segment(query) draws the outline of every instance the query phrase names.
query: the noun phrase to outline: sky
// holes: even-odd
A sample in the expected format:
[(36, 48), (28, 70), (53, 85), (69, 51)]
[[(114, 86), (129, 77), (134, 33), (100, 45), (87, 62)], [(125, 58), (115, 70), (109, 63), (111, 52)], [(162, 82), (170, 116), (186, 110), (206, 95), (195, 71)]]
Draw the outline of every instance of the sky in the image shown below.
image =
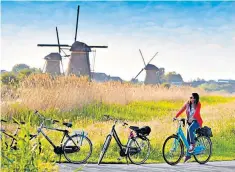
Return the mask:
[[(58, 48), (36, 47), (40, 43), (57, 43), (55, 28), (57, 26), (59, 31), (60, 43), (71, 45), (74, 41), (77, 5), (80, 5), (80, 11), (77, 40), (85, 43), (89, 45), (107, 45), (108, 49), (96, 49), (96, 53), (90, 53), (91, 68), (98, 72), (102, 72), (114, 76), (119, 76), (125, 80), (131, 80), (144, 66), (139, 51), (140, 48), (147, 63), (157, 51), (158, 55), (150, 62), (158, 67), (164, 67), (167, 72), (174, 71), (181, 74), (185, 82), (198, 78), (202, 78), (207, 80), (214, 79), (235, 79), (235, 2), (182, 2), (184, 1), (170, 2), (147, 1), (135, 2), (118, 1), (112, 2), (82, 2), (62, 1), (60, 2), (1, 2), (1, 69), (11, 70), (14, 65), (20, 63), (24, 63), (32, 67), (43, 68), (45, 56), (52, 52), (58, 52)], [(63, 58), (64, 69), (66, 69), (69, 58)], [(146, 72), (142, 72), (138, 79), (143, 80)], [(71, 54), (68, 50), (66, 54)]]

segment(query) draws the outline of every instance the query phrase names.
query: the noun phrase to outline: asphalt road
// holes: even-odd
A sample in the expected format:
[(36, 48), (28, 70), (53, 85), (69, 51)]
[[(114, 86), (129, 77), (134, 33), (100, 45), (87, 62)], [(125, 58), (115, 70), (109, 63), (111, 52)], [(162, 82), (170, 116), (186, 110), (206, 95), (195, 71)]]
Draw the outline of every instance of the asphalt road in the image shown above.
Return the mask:
[(201, 165), (195, 162), (196, 163), (185, 163), (187, 164), (179, 163), (179, 164), (175, 166), (171, 166), (166, 164), (151, 164), (137, 165), (129, 164), (131, 165), (121, 164), (102, 164), (98, 166), (97, 164), (88, 164), (80, 165), (65, 163), (59, 164), (59, 166), (60, 172), (72, 172), (76, 170), (77, 169), (81, 169), (78, 171), (91, 172), (154, 172), (158, 171), (163, 172), (200, 172), (235, 172), (235, 161), (221, 161), (219, 162), (209, 162), (205, 165)]

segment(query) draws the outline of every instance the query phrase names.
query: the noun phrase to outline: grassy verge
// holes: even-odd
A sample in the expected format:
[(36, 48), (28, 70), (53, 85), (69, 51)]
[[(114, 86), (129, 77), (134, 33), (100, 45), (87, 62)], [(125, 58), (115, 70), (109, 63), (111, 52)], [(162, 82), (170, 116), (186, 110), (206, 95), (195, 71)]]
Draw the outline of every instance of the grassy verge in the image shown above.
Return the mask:
[[(97, 162), (102, 145), (106, 136), (110, 132), (113, 121), (103, 122), (103, 114), (108, 114), (114, 117), (121, 118), (128, 121), (129, 125), (139, 125), (137, 126), (149, 125), (152, 129), (150, 136), (152, 149), (151, 154), (147, 163), (154, 163), (163, 162), (161, 150), (164, 141), (167, 137), (175, 132), (176, 127), (172, 122), (172, 118), (176, 112), (183, 105), (184, 101), (180, 100), (162, 100), (158, 101), (144, 101), (132, 102), (126, 105), (97, 103), (91, 104), (68, 111), (63, 111), (56, 109), (49, 109), (45, 111), (42, 111), (45, 116), (63, 121), (73, 121), (73, 128), (85, 129), (89, 133), (89, 137), (93, 143), (93, 153), (89, 161), (95, 163)], [(205, 96), (201, 98), (202, 108), (202, 116), (204, 120), (204, 125), (211, 126), (214, 136), (212, 139), (213, 145), (213, 152), (212, 161), (221, 160), (234, 160), (235, 154), (235, 109), (234, 105), (235, 97), (209, 96)], [(19, 104), (14, 104), (9, 107), (8, 113), (3, 114), (4, 118), (9, 118), (11, 115), (20, 120), (31, 122), (31, 129), (34, 133), (38, 124), (38, 118), (29, 109), (24, 107)], [(118, 148), (113, 139), (103, 162), (121, 163), (125, 163), (125, 159), (120, 162), (116, 160), (119, 156)], [(126, 143), (129, 131), (128, 128), (124, 128), (120, 125), (117, 125), (117, 130), (123, 143)], [(59, 145), (60, 139), (60, 135), (55, 132), (48, 132), (49, 137)], [(43, 150), (45, 152), (50, 152), (54, 154), (46, 140), (42, 138)], [(57, 160), (58, 156), (51, 156), (49, 161)]]

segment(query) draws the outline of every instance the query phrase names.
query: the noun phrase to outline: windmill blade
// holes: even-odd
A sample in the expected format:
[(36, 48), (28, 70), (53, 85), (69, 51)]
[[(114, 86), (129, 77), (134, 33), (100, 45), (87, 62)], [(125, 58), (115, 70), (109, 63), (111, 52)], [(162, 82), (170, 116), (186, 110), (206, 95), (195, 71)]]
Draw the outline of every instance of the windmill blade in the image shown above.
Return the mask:
[(142, 53), (140, 49), (139, 50), (139, 51), (143, 60), (145, 67), (146, 65), (146, 64)]
[(108, 48), (108, 46), (88, 46), (91, 48)]
[(136, 79), (141, 73), (144, 69), (143, 67), (139, 73), (138, 73), (134, 79)]
[(41, 47), (45, 46), (50, 47), (59, 47), (57, 46), (64, 47), (72, 47), (70, 45), (64, 44), (37, 44), (37, 46), (41, 46)]
[(80, 6), (78, 4), (77, 15), (76, 25), (75, 36), (75, 41), (76, 43), (77, 36), (78, 22), (79, 16), (79, 12)]
[(58, 45), (59, 51), (60, 54), (61, 52), (61, 51), (59, 39), (58, 30), (56, 26), (56, 31), (58, 44), (59, 46)]
[(154, 58), (158, 53), (159, 52), (155, 53), (155, 54), (150, 60), (147, 64), (149, 64)]

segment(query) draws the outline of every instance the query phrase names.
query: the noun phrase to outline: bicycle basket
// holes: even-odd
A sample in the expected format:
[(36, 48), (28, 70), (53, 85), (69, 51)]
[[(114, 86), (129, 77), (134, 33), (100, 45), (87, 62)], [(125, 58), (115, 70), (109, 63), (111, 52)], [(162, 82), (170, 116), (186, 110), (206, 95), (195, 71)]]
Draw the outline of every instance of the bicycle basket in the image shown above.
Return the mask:
[(196, 130), (196, 134), (199, 136), (213, 137), (212, 131), (211, 128), (210, 128), (206, 126), (203, 127)]

